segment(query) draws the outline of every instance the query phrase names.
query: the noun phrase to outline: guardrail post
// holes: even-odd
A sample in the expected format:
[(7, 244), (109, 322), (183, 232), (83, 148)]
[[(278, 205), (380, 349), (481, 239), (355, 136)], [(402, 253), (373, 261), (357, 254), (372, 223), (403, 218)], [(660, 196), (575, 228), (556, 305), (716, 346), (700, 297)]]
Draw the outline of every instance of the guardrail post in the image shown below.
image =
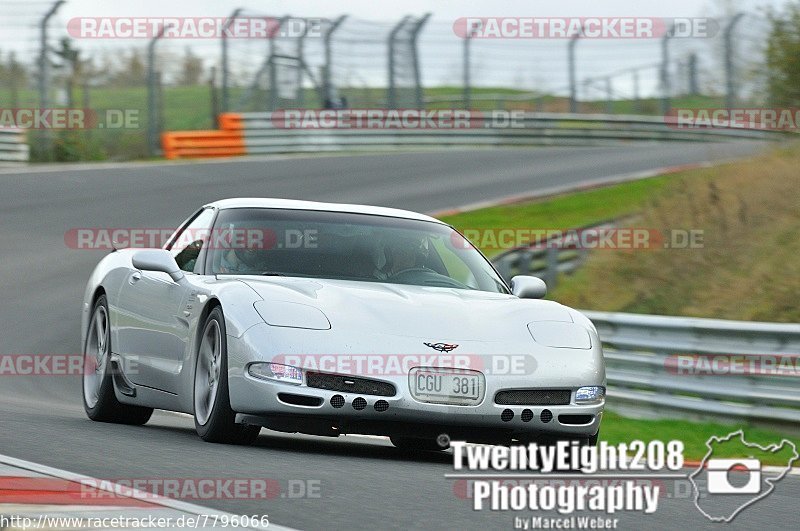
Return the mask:
[(724, 31), (724, 51), (725, 63), (726, 85), (726, 107), (729, 109), (733, 108), (736, 103), (736, 89), (734, 79), (733, 45), (732, 38), (733, 31), (737, 23), (744, 17), (744, 13), (739, 12), (734, 16)]
[(160, 124), (159, 107), (156, 100), (157, 83), (157, 79), (155, 67), (155, 46), (158, 40), (162, 38), (167, 27), (163, 26), (154, 38), (149, 42), (147, 50), (148, 64), (148, 91), (147, 95), (148, 101), (147, 151), (149, 156), (155, 156), (160, 152), (159, 141)]
[(238, 7), (228, 18), (223, 26), (221, 38), (221, 89), (222, 93), (221, 97), (222, 101), (221, 107), (223, 112), (227, 112), (230, 110), (229, 105), (230, 101), (229, 86), (229, 56), (227, 32), (235, 19), (240, 15), (243, 9)]

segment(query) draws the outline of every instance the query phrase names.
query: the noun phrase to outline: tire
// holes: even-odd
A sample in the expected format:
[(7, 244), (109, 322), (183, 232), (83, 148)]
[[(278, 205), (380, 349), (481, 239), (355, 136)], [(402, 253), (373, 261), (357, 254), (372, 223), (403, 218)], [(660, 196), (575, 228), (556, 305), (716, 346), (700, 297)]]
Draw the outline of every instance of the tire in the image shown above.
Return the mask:
[(115, 395), (110, 363), (111, 349), (109, 326), (109, 314), (106, 296), (102, 294), (93, 307), (83, 351), (84, 369), (82, 379), (82, 393), (84, 408), (88, 417), (93, 421), (135, 425), (143, 425), (148, 422), (153, 412), (152, 408), (129, 405), (120, 403)]
[(393, 445), (400, 450), (407, 452), (434, 451), (443, 451), (449, 449), (449, 444), (444, 446), (440, 445), (437, 439), (423, 438), (397, 437), (393, 436), (389, 438)]
[(193, 390), (194, 418), (196, 431), (204, 441), (214, 443), (248, 445), (253, 443), (259, 435), (260, 427), (235, 423), (235, 414), (230, 405), (227, 371), (227, 346), (225, 324), (222, 309), (218, 306), (209, 313), (203, 325), (197, 352)]

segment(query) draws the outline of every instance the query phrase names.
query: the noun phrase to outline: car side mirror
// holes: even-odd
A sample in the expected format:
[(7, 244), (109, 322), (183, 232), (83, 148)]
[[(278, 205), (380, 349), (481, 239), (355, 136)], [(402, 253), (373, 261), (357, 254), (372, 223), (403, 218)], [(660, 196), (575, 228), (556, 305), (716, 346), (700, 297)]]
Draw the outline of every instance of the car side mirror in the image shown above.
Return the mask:
[(519, 298), (532, 299), (541, 299), (546, 295), (547, 291), (546, 283), (539, 277), (519, 275), (512, 278), (511, 283), (512, 294)]
[(168, 251), (159, 249), (137, 251), (132, 257), (132, 264), (134, 268), (145, 271), (153, 271), (166, 273), (177, 283), (184, 278), (184, 274), (173, 257)]

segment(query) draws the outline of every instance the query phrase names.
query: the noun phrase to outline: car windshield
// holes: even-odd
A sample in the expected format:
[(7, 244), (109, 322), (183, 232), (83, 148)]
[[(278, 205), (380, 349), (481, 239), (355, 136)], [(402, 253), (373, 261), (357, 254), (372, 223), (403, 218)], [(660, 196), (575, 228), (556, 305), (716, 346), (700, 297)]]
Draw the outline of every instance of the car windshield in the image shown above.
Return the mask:
[(351, 280), (508, 293), (507, 287), (484, 257), (456, 231), (447, 225), (433, 222), (364, 214), (305, 210), (250, 208), (222, 209), (215, 223), (206, 263), (209, 273), (219, 275), (266, 275)]

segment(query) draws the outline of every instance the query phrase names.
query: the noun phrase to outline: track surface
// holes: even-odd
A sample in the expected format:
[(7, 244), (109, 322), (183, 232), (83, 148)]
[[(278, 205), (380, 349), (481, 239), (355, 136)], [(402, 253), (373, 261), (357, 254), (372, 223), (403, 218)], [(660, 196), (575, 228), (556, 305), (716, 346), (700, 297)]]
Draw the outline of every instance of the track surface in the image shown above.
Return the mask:
[[(759, 146), (740, 143), (721, 145), (644, 145), (619, 147), (457, 151), (214, 163), (128, 166), (116, 169), (80, 168), (0, 174), (0, 288), (4, 298), (0, 310), (0, 353), (79, 353), (79, 308), (85, 280), (103, 252), (67, 249), (63, 234), (73, 227), (171, 227), (204, 202), (229, 196), (266, 196), (379, 204), (422, 211), (434, 211), (503, 196), (671, 165), (722, 159), (754, 152)], [(190, 420), (173, 414), (157, 414), (147, 426), (138, 428), (92, 423), (85, 418), (81, 405), (79, 381), (77, 377), (52, 376), (46, 377), (0, 377), (0, 453), (99, 478), (267, 477), (286, 483), (287, 479), (321, 481), (321, 499), (213, 500), (198, 503), (237, 514), (268, 514), (275, 523), (303, 529), (346, 528), (426, 528), (471, 529), (511, 527), (514, 513), (473, 512), (469, 502), (454, 494), (454, 483), (442, 476), (452, 471), (448, 454), (403, 458), (384, 440), (350, 437), (331, 439), (283, 435), (264, 431), (254, 448), (209, 445), (197, 439)], [(800, 480), (787, 477), (769, 498), (739, 515), (732, 528), (787, 526), (796, 519), (796, 501), (800, 496)], [(694, 528), (708, 525), (688, 499), (664, 499), (655, 515), (621, 514), (621, 528)]]

